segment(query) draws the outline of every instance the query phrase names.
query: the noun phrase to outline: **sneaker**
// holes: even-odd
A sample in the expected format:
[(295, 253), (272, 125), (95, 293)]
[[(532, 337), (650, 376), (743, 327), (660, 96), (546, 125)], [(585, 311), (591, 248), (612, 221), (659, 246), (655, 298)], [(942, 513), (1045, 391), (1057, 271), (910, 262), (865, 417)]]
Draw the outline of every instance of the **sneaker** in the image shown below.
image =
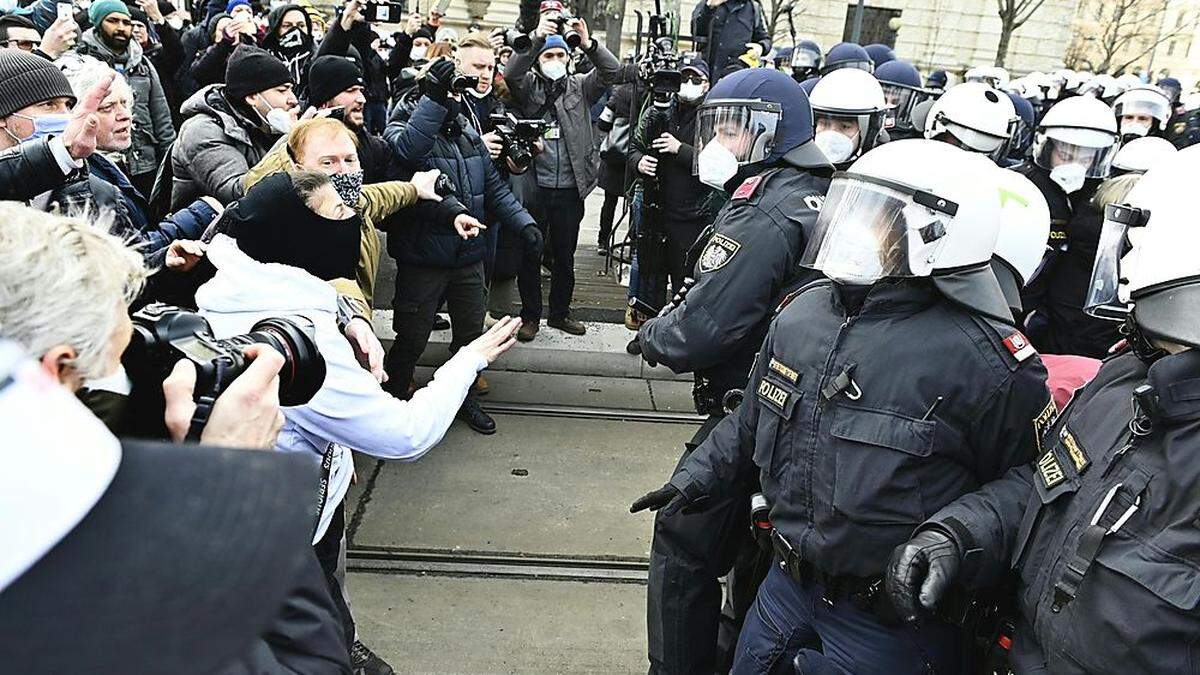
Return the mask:
[(494, 419), (483, 410), (478, 402), (472, 399), (467, 399), (463, 403), (455, 417), (464, 422), (472, 429), (481, 434), (488, 435), (496, 433), (496, 425)]
[(438, 314), (435, 318), (432, 329), (438, 331), (451, 329), (451, 325), (448, 318), (440, 314)]
[(521, 328), (517, 331), (517, 340), (523, 342), (529, 342), (533, 340), (539, 331), (539, 321), (530, 321), (522, 324)]
[(633, 331), (638, 331), (643, 323), (645, 322), (646, 318), (642, 313), (636, 310), (631, 307), (627, 307), (625, 313), (624, 324), (627, 329)]
[(482, 374), (478, 374), (475, 382), (473, 386), (473, 389), (476, 394), (482, 396), (490, 393), (490, 385)]
[(572, 335), (583, 336), (586, 332), (586, 326), (581, 322), (569, 317), (558, 319), (551, 319), (547, 321), (547, 325)]
[(351, 650), (351, 658), (354, 675), (395, 675), (394, 669), (380, 657), (358, 640), (356, 640)]
[(639, 355), (643, 352), (638, 338), (636, 335), (626, 344), (626, 352), (632, 355)]

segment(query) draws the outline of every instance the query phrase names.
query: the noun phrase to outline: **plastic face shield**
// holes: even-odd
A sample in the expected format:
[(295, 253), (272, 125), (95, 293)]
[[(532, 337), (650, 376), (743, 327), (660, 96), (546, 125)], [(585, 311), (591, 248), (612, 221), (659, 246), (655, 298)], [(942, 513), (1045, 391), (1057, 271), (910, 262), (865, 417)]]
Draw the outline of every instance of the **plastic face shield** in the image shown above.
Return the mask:
[(958, 205), (930, 193), (880, 179), (848, 173), (838, 172), (834, 177), (809, 243), (800, 261), (802, 265), (822, 271), (832, 279), (846, 283), (869, 284), (884, 278), (929, 276)]
[(1039, 166), (1051, 170), (1058, 166), (1068, 164), (1080, 164), (1086, 168), (1086, 178), (1106, 178), (1109, 174), (1112, 160), (1118, 148), (1116, 144), (1105, 147), (1091, 147), (1067, 142), (1042, 133), (1037, 137), (1033, 154), (1034, 162)]
[(929, 98), (929, 92), (912, 88), (897, 84), (881, 83), (885, 101), (889, 107), (884, 119), (884, 128), (888, 129), (898, 126), (902, 128), (911, 128), (911, 112), (914, 106)]
[(792, 68), (805, 68), (812, 69), (819, 68), (822, 55), (820, 53), (807, 49), (794, 49), (790, 64)]
[(1124, 115), (1139, 114), (1148, 115), (1164, 126), (1171, 115), (1170, 103), (1164, 96), (1160, 96), (1150, 92), (1134, 92), (1121, 97), (1119, 101), (1114, 104), (1113, 111), (1118, 120)]
[(1150, 211), (1123, 204), (1111, 204), (1105, 207), (1105, 216), (1084, 308), (1085, 313), (1098, 318), (1120, 321), (1124, 319), (1130, 310), (1128, 303), (1121, 298), (1120, 287), (1123, 282), (1121, 271), (1121, 261), (1131, 249), (1128, 237), (1129, 228), (1142, 227), (1149, 223)]
[[(695, 157), (698, 158), (706, 145), (712, 142), (719, 142), (737, 158), (739, 166), (761, 161), (771, 154), (777, 128), (782, 116), (782, 108), (778, 103), (753, 100), (722, 99), (704, 103), (697, 114), (695, 138)], [(694, 161), (693, 174), (699, 169)]]

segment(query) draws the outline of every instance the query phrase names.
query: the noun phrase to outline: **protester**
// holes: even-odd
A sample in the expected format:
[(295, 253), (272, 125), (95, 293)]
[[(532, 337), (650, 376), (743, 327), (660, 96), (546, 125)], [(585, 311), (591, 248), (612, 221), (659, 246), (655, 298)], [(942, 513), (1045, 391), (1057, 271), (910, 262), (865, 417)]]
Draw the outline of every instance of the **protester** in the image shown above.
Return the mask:
[[(144, 56), (150, 61), (158, 74), (172, 119), (172, 124), (176, 129), (181, 121), (179, 111), (183, 98), (178, 82), (174, 76), (182, 65), (184, 54), (180, 34), (164, 15), (158, 0), (139, 0), (137, 8), (131, 8), (131, 13), (133, 40), (142, 47)], [(174, 9), (167, 0), (163, 0), (169, 11)]]
[[(317, 57), (324, 55), (335, 55), (352, 58), (359, 70), (364, 101), (357, 114), (361, 118), (356, 124), (369, 130), (374, 134), (380, 134), (386, 123), (388, 98), (390, 91), (386, 65), (373, 46), (380, 39), (363, 19), (362, 9), (366, 4), (361, 0), (350, 0), (342, 10), (339, 18), (330, 29), (317, 52)], [(310, 78), (309, 103), (316, 103), (313, 87), (323, 86), (314, 72)], [(317, 65), (314, 58), (313, 69)]]
[(72, 19), (57, 19), (43, 34), (29, 18), (18, 14), (6, 14), (0, 17), (0, 48), (20, 50), (33, 53), (52, 61), (75, 46), (78, 27)]
[(295, 85), (297, 96), (303, 97), (307, 89), (309, 62), (315, 53), (315, 45), (312, 20), (303, 6), (296, 4), (287, 4), (272, 9), (268, 16), (266, 32), (260, 42), (260, 46), (285, 64)]
[(211, 26), (211, 45), (195, 58), (189, 68), (190, 74), (198, 84), (203, 85), (225, 82), (225, 75), (229, 59), (236, 47), (241, 44), (256, 45), (254, 21), (245, 17), (243, 13), (238, 13), (243, 15), (238, 18), (225, 14), (214, 15)]
[(696, 4), (691, 17), (691, 34), (696, 37), (698, 51), (713, 73), (725, 74), (728, 66), (750, 48), (756, 59), (770, 52), (772, 44), (760, 4), (752, 0), (707, 0)]

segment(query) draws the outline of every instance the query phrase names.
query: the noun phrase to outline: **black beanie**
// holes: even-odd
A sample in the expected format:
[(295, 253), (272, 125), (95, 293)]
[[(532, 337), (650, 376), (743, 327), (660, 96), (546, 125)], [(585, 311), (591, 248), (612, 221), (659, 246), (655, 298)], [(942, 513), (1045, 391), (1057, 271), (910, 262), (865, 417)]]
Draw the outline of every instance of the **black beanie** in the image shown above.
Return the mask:
[(344, 56), (327, 55), (316, 58), (312, 61), (309, 73), (308, 87), (309, 105), (321, 106), (335, 97), (340, 93), (354, 86), (360, 86), (364, 84), (360, 67), (352, 60)]
[(225, 83), (226, 93), (231, 101), (240, 102), (244, 97), (289, 83), (294, 84), (290, 71), (284, 63), (261, 48), (247, 45), (238, 45), (228, 60)]
[(0, 52), (0, 117), (5, 117), (30, 105), (47, 101), (59, 97), (67, 97), (74, 101), (75, 96), (66, 77), (48, 60), (23, 51), (3, 48)]

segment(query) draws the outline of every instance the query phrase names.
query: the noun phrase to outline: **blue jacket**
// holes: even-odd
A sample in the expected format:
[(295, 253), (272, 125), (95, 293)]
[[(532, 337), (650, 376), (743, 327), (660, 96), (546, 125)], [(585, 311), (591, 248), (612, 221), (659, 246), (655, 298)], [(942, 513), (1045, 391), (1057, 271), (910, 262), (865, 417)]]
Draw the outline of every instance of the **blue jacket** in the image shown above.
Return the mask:
[[(454, 184), (456, 198), (471, 215), (484, 222), (513, 228), (518, 232), (535, 221), (512, 193), (507, 183), (496, 169), (479, 134), (462, 114), (447, 125), (448, 108), (422, 96), (411, 112), (403, 104), (395, 107), (383, 135), (396, 153), (399, 166), (407, 175), (419, 170), (438, 169)], [(463, 240), (440, 219), (425, 211), (436, 207), (419, 202), (403, 214), (414, 221), (401, 228), (389, 229), (388, 252), (401, 264), (449, 268), (464, 267), (483, 260), (488, 248), (482, 236)]]

